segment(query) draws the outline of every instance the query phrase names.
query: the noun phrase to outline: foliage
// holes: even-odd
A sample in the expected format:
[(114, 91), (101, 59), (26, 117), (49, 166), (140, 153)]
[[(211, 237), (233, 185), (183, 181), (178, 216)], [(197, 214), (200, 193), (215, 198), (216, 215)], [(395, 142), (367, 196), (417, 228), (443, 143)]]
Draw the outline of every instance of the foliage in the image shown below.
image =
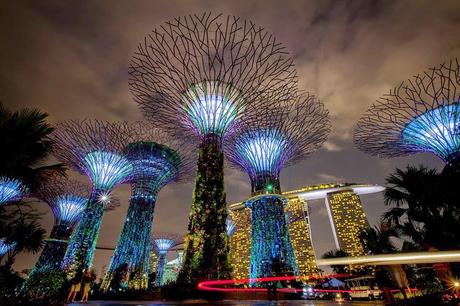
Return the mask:
[(50, 140), (49, 136), (54, 129), (46, 122), (48, 115), (36, 109), (24, 109), (14, 112), (7, 109), (0, 102), (0, 142), (4, 148), (8, 148), (8, 150), (0, 150), (0, 174), (16, 178), (22, 181), (33, 191), (42, 183), (56, 174), (65, 175), (65, 167), (61, 164), (47, 165), (45, 164), (51, 152), (54, 142)]
[[(350, 256), (348, 253), (342, 250), (330, 250), (322, 255), (322, 258), (326, 259), (329, 258), (335, 258), (346, 257)], [(340, 265), (331, 265), (331, 267), (334, 273), (340, 274), (349, 273), (349, 268), (348, 266)]]
[(6, 242), (15, 243), (15, 247), (10, 250), (7, 254), (7, 258), (4, 265), (11, 267), (17, 254), (23, 252), (37, 253), (42, 247), (46, 232), (41, 226), (39, 222), (41, 216), (36, 210), (26, 203), (20, 202), (5, 209), (0, 207), (0, 220), (3, 220), (0, 224), (0, 237), (4, 238)]
[(446, 171), (439, 173), (433, 169), (428, 169), (422, 166), (418, 168), (409, 166), (406, 170), (396, 169), (396, 172), (387, 178), (387, 188), (385, 192), (385, 204), (393, 206), (383, 217), (400, 232), (399, 237), (413, 244), (420, 249), (437, 249), (441, 250), (458, 249), (460, 245), (460, 232), (451, 229), (460, 228), (460, 207), (458, 203), (457, 185), (460, 180), (460, 172)]
[(226, 221), (227, 217), (226, 196), (224, 189), (224, 182), (223, 167), (224, 157), (220, 145), (220, 140), (214, 135), (212, 135), (201, 144), (199, 152), (198, 166), (193, 199), (185, 246), (183, 267), (178, 277), (179, 282), (186, 283), (191, 283), (193, 288), (199, 280), (212, 279), (222, 279), (229, 278), (231, 270), (228, 255), (229, 250), (228, 237), (226, 234)]
[(67, 286), (65, 286), (66, 280), (66, 275), (64, 271), (51, 269), (44, 270), (36, 271), (34, 274), (29, 276), (25, 282), (24, 295), (29, 298), (33, 300), (59, 300), (65, 297)]

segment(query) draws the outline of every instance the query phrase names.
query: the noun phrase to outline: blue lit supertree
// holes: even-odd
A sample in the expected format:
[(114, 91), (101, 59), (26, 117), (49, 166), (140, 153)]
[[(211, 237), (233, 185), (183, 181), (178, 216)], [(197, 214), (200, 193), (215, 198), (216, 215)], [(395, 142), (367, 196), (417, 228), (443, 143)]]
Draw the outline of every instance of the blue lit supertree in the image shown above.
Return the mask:
[(124, 146), (135, 137), (135, 132), (127, 122), (119, 122), (115, 123), (95, 120), (73, 120), (58, 123), (51, 137), (56, 143), (53, 154), (60, 160), (88, 177), (92, 183), (92, 187), (88, 203), (84, 210), (80, 221), (71, 237), (63, 262), (63, 268), (72, 276), (81, 273), (92, 265), (93, 256), (104, 212), (106, 207), (110, 201), (110, 192), (115, 186), (128, 180), (131, 174), (132, 166), (130, 162), (123, 153)]
[(0, 238), (0, 262), (5, 254), (6, 254), (15, 247), (16, 244), (14, 243), (8, 243), (2, 238)]
[[(146, 289), (149, 283), (148, 278), (150, 270), (151, 231), (155, 205), (158, 193), (163, 187), (172, 182), (183, 181), (190, 178), (193, 171), (194, 157), (194, 142), (180, 140), (161, 130), (154, 128), (148, 128), (145, 123), (138, 123), (135, 128), (139, 132), (138, 141), (128, 144), (124, 150), (125, 157), (132, 163), (133, 172), (129, 182), (131, 183), (131, 196), (126, 219), (116, 248), (102, 285), (103, 290), (111, 288), (123, 288)], [(121, 279), (122, 283), (111, 286), (112, 279), (122, 266), (127, 266)]]
[(250, 277), (255, 278), (273, 275), (280, 272), (275, 263), (282, 264), (284, 272), (299, 272), (290, 240), (284, 209), (287, 199), (281, 195), (279, 176), (281, 170), (285, 167), (306, 158), (314, 151), (320, 148), (326, 139), (330, 129), (328, 113), (320, 102), (314, 96), (307, 94), (300, 94), (291, 101), (271, 110), (262, 109), (238, 131), (229, 138), (225, 150), (231, 163), (248, 174), (251, 181), (252, 198), (246, 201), (246, 205), (251, 209), (252, 219), (252, 231), (250, 265)]
[(14, 202), (18, 201), (22, 199), (27, 189), (23, 183), (20, 180), (4, 176), (0, 176), (0, 205), (4, 205), (10, 202)]
[(90, 190), (89, 186), (79, 182), (71, 180), (53, 179), (40, 186), (34, 195), (37, 198), (43, 201), (49, 205), (53, 213), (54, 219), (54, 224), (49, 237), (46, 241), (41, 254), (31, 274), (35, 271), (54, 270), (59, 270), (61, 266), (70, 236), (75, 225), (79, 220), (88, 202), (88, 198)]
[(164, 267), (166, 263), (167, 254), (171, 249), (180, 244), (183, 243), (182, 237), (176, 234), (168, 233), (159, 233), (155, 234), (152, 240), (153, 248), (157, 253), (158, 257), (158, 261), (156, 273), (155, 284), (158, 287), (163, 285), (163, 281)]
[(135, 100), (139, 105), (147, 118), (162, 128), (182, 134), (189, 138), (197, 137), (200, 142), (198, 153), (197, 172), (184, 253), (184, 265), (177, 281), (194, 285), (198, 280), (227, 278), (231, 275), (228, 259), (228, 238), (225, 234), (227, 213), (223, 176), (224, 160), (222, 145), (239, 124), (256, 109), (264, 107), (266, 102), (260, 96), (269, 92), (282, 96), (281, 92), (290, 91), (296, 89), (296, 77), (292, 59), (273, 35), (251, 22), (236, 17), (204, 13), (176, 18), (153, 30), (139, 45), (131, 61), (129, 86)]
[(356, 126), (354, 140), (357, 147), (364, 152), (381, 157), (391, 157), (402, 156), (419, 152), (431, 152), (443, 160), (446, 164), (446, 169), (460, 170), (460, 66), (459, 61), (455, 60), (430, 69), (403, 82), (381, 98), (367, 110)]

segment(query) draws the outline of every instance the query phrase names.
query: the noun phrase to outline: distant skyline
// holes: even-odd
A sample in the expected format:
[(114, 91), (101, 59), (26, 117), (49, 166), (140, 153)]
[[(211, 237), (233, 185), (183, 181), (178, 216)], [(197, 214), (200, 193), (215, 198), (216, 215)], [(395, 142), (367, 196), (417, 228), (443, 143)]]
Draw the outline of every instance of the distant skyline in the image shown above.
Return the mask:
[[(407, 164), (442, 168), (443, 162), (431, 154), (419, 154), (401, 158), (381, 159), (364, 154), (352, 146), (353, 127), (363, 113), (375, 100), (405, 79), (455, 57), (460, 57), (460, 42), (458, 38), (460, 2), (455, 1), (298, 1), (99, 1), (65, 2), (57, 1), (9, 1), (3, 4), (0, 14), (0, 100), (9, 108), (15, 110), (25, 107), (35, 107), (50, 114), (50, 122), (78, 118), (96, 118), (104, 120), (141, 120), (142, 116), (128, 89), (128, 63), (138, 44), (152, 29), (177, 16), (211, 11), (245, 18), (273, 33), (293, 56), (299, 77), (299, 88), (309, 91), (320, 99), (331, 113), (332, 133), (324, 147), (298, 165), (284, 169), (281, 174), (282, 190), (285, 191), (319, 183), (353, 182), (384, 185), (384, 180), (396, 167), (405, 168)], [(160, 192), (155, 211), (153, 232), (185, 233), (192, 196), (192, 182), (167, 186)], [(114, 189), (122, 204), (119, 208), (105, 214), (98, 245), (114, 247), (119, 236), (126, 213), (130, 191), (128, 184)], [(335, 247), (324, 204), (314, 200), (310, 205), (313, 243), (317, 257)], [(243, 200), (250, 195), (250, 181), (246, 174), (227, 167), (225, 177), (228, 205)], [(371, 225), (375, 225), (386, 208), (383, 203), (383, 195), (362, 195), (363, 205)], [(98, 250), (95, 255), (95, 267), (99, 273), (104, 265), (108, 265), (113, 251)], [(38, 255), (22, 254), (16, 259), (15, 268), (19, 270), (32, 267)], [(33, 203), (45, 214), (42, 223), (49, 234), (53, 221), (51, 210), (43, 203)], [(72, 176), (85, 182), (85, 177), (72, 173)]]

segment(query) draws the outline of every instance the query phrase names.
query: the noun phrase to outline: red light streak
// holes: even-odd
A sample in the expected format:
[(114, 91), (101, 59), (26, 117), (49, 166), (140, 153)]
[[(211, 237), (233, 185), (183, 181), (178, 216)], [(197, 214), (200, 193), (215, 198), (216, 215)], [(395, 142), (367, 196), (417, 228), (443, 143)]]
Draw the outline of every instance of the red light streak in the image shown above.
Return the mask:
[[(290, 280), (302, 281), (303, 279), (308, 281), (329, 278), (340, 278), (349, 277), (352, 275), (346, 274), (329, 274), (325, 275), (315, 275), (304, 278), (293, 276), (268, 277), (264, 278), (248, 279), (250, 278), (242, 279), (216, 280), (204, 281), (199, 283), (197, 287), (199, 290), (210, 291), (233, 292), (266, 292), (268, 288), (223, 288), (220, 286), (236, 285), (247, 284), (255, 282), (256, 283), (262, 283), (276, 281), (292, 281)], [(320, 289), (312, 288), (313, 292), (332, 293), (348, 293), (368, 291), (368, 290), (333, 289)], [(290, 293), (303, 292), (303, 288), (281, 288), (276, 291)], [(385, 291), (395, 292), (399, 292), (399, 289), (391, 289)], [(410, 292), (418, 290), (416, 289), (409, 288), (405, 290)]]

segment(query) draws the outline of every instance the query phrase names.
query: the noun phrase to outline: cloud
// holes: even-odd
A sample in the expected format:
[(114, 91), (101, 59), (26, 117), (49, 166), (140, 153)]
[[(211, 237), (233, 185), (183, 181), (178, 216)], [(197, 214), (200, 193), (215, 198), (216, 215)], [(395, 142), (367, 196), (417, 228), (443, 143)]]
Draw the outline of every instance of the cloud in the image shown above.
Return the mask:
[(319, 174), (315, 175), (324, 182), (330, 183), (334, 183), (343, 182), (344, 180), (344, 178), (338, 177), (334, 175), (330, 174), (323, 173), (319, 173)]

